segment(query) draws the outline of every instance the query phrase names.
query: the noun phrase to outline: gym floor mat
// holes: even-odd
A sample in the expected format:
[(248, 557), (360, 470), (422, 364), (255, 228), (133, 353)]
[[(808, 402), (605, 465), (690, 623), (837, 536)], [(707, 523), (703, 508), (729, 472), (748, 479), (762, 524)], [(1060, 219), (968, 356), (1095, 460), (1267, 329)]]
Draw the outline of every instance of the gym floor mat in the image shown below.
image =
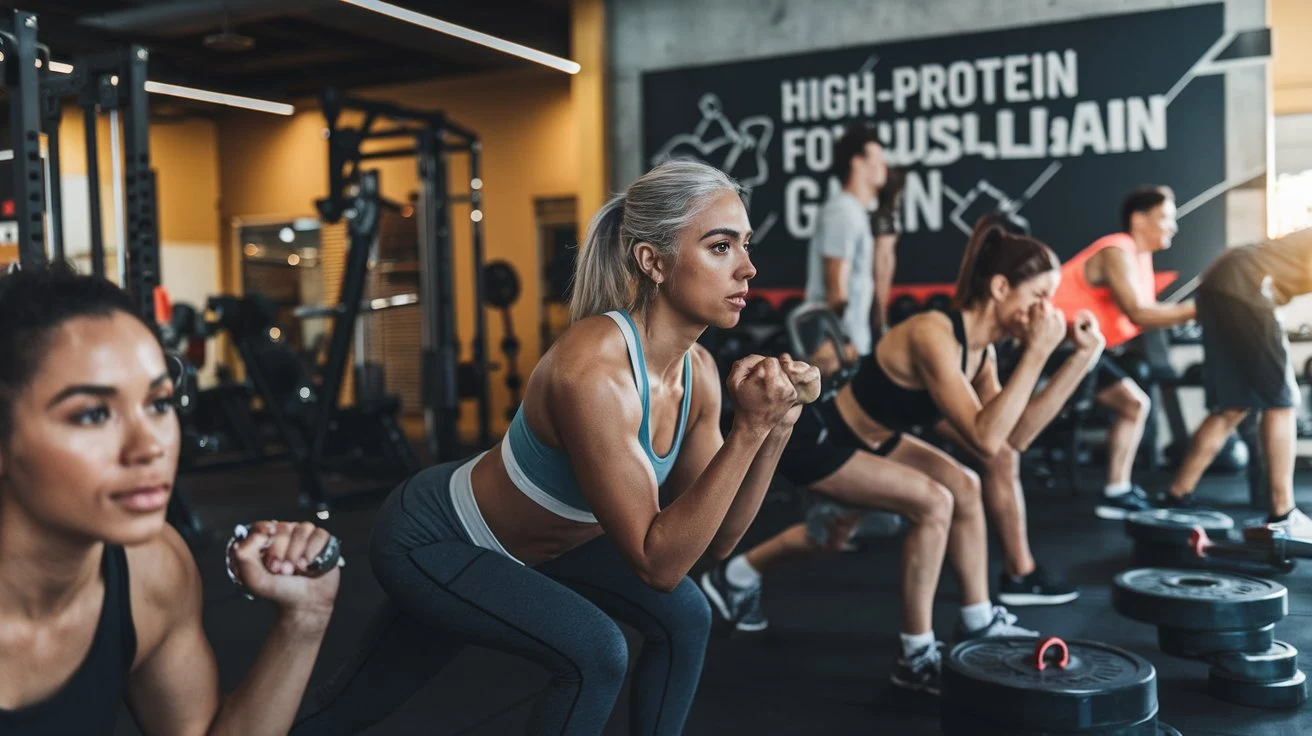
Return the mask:
[[(685, 734), (692, 736), (725, 734), (940, 734), (935, 699), (902, 693), (887, 682), (898, 642), (898, 540), (876, 540), (867, 550), (789, 565), (767, 579), (763, 601), (772, 626), (764, 634), (711, 639), (700, 688)], [(1207, 696), (1208, 665), (1162, 654), (1154, 627), (1119, 617), (1111, 608), (1109, 586), (1113, 574), (1129, 567), (1132, 544), (1121, 523), (1096, 519), (1093, 512), (1097, 492), (1088, 489), (1075, 499), (1064, 489), (1042, 490), (1029, 488), (1030, 536), (1038, 561), (1081, 586), (1082, 598), (1065, 606), (1016, 608), (1022, 625), (1067, 638), (1094, 639), (1133, 651), (1157, 666), (1160, 718), (1190, 736), (1312, 734), (1312, 703), (1294, 711), (1264, 711), (1225, 703)], [(290, 468), (277, 466), (255, 471), (187, 477), (179, 485), (215, 539), (194, 545), (205, 584), (205, 625), (217, 654), (224, 688), (231, 688), (256, 656), (273, 618), (271, 606), (245, 601), (230, 587), (221, 565), (221, 543), (234, 523), (259, 518), (302, 519), (311, 515), (295, 505), (295, 477)], [(536, 694), (546, 683), (544, 671), (506, 654), (470, 648), (388, 720), (366, 732), (369, 736), (423, 734), (494, 736), (521, 733)], [(310, 687), (319, 685), (355, 646), (360, 632), (381, 595), (365, 560), (374, 507), (340, 511), (322, 524), (343, 539), (347, 564), (338, 606)], [(1276, 578), (1289, 588), (1290, 615), (1276, 625), (1276, 637), (1312, 653), (1312, 560), (1304, 560), (1293, 574)], [(1205, 477), (1199, 493), (1207, 504), (1233, 514), (1238, 525), (1261, 514), (1243, 506), (1247, 496), (1242, 475)], [(768, 499), (743, 548), (799, 519), (797, 506), (783, 493)], [(945, 570), (934, 609), (937, 636), (949, 639), (960, 607), (953, 574)], [(627, 689), (616, 706), (605, 736), (626, 734)], [(1312, 474), (1298, 474), (1299, 503), (1312, 508)], [(1170, 476), (1143, 474), (1135, 479), (1149, 489), (1164, 487)], [(136, 736), (139, 732), (124, 709), (116, 736)], [(993, 585), (1000, 565), (995, 541), (990, 552)], [(1083, 487), (1096, 488), (1099, 471), (1089, 470)], [(641, 641), (630, 632), (630, 652), (636, 652)]]

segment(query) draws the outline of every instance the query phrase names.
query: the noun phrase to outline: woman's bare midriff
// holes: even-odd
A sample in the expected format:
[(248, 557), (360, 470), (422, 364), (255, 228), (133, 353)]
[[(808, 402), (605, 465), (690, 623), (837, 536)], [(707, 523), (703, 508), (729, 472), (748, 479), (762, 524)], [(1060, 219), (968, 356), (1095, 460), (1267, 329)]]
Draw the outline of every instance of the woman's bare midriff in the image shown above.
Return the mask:
[(892, 436), (894, 432), (873, 419), (864, 411), (856, 400), (849, 385), (841, 389), (835, 398), (835, 407), (840, 416), (856, 436), (871, 447), (877, 447)]
[(507, 552), (527, 565), (533, 566), (557, 557), (594, 539), (604, 532), (599, 524), (577, 522), (562, 518), (538, 505), (515, 486), (505, 471), (499, 443), (476, 463), (470, 475), (474, 498), (488, 527)]

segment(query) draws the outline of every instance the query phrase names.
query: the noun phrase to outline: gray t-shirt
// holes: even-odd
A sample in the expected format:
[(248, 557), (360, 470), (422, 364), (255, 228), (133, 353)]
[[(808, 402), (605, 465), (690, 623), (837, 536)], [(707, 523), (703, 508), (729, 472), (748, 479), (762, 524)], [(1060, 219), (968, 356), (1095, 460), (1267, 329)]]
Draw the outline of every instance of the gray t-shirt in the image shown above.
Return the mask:
[(844, 259), (849, 262), (848, 303), (841, 319), (855, 349), (862, 355), (868, 354), (873, 348), (871, 317), (874, 294), (873, 253), (874, 238), (871, 230), (870, 213), (852, 194), (841, 190), (823, 205), (818, 217), (815, 230), (809, 244), (807, 276), (805, 298), (810, 302), (826, 302), (825, 268), (823, 259), (827, 257)]

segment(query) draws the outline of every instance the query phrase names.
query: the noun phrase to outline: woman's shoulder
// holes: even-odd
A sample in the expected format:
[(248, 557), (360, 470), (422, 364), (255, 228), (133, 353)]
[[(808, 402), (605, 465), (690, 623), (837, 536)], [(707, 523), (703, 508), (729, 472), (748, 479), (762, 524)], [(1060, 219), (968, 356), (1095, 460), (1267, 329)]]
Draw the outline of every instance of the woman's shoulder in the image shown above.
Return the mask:
[(172, 526), (167, 525), (149, 542), (125, 548), (130, 584), (133, 618), (136, 623), (139, 642), (139, 651), (146, 651), (181, 617), (194, 608), (194, 598), (200, 584), (199, 572), (192, 553), (179, 533)]
[(543, 357), (541, 366), (548, 369), (548, 373), (557, 379), (574, 380), (588, 380), (620, 372), (631, 373), (627, 342), (617, 322), (605, 315), (598, 315), (580, 320), (570, 325), (554, 343)]

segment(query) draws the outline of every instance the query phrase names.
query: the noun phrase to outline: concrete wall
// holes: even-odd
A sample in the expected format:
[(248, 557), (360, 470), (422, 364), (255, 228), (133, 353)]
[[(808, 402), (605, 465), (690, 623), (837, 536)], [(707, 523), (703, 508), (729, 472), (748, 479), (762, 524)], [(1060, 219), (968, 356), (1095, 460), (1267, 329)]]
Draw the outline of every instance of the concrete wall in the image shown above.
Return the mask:
[[(1068, 0), (1057, 4), (1048, 0), (952, 0), (948, 3), (911, 0), (782, 0), (611, 0), (609, 19), (612, 188), (620, 189), (641, 173), (641, 74), (648, 71), (776, 56), (880, 42), (976, 32), (1205, 3), (1194, 0)], [(1227, 170), (1235, 185), (1270, 168), (1271, 95), (1268, 70), (1260, 67), (1229, 72), (1227, 76)], [(1263, 238), (1266, 230), (1265, 190), (1259, 186), (1227, 194), (1228, 239), (1232, 244)], [(1261, 28), (1268, 23), (1267, 0), (1225, 0), (1227, 30)]]

